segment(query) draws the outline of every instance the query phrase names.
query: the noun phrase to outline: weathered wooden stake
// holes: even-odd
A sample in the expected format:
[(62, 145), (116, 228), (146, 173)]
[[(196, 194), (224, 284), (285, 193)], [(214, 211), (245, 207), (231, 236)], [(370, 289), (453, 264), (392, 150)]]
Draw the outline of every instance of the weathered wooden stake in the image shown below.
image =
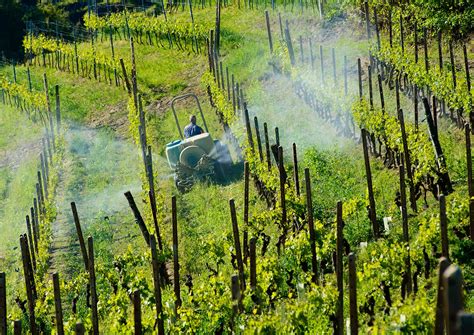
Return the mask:
[(411, 162), (411, 158), (409, 150), (408, 145), (406, 130), (404, 120), (404, 114), (402, 109), (398, 109), (398, 116), (402, 137), (403, 146), (404, 152), (403, 151), (405, 161), (406, 171), (408, 177), (409, 183), (410, 198), (410, 202), (412, 210), (416, 212), (417, 210), (416, 197), (413, 180), (413, 176)]
[(78, 335), (84, 335), (85, 333), (85, 329), (84, 325), (81, 322), (77, 322), (75, 326), (75, 334)]
[(297, 148), (295, 143), (293, 143), (293, 166), (294, 166), (293, 170), (295, 187), (295, 191), (297, 196), (300, 196), (300, 189), (299, 176), (298, 165)]
[(285, 197), (286, 191), (285, 193), (286, 174), (284, 165), (283, 154), (283, 149), (280, 145), (278, 148), (279, 171), (280, 189), (280, 203), (282, 211), (282, 227), (286, 226), (287, 220), (286, 201)]
[(44, 73), (43, 76), (43, 80), (45, 96), (46, 96), (47, 108), (49, 123), (51, 134), (52, 146), (54, 150), (55, 147), (55, 140), (53, 122), (52, 112), (51, 107), (48, 84), (46, 73)]
[(474, 198), (473, 200), (474, 194), (473, 176), (472, 171), (472, 164), (471, 147), (470, 128), (469, 124), (465, 124), (465, 129), (466, 154), (468, 183), (468, 192), (470, 200), (470, 237), (474, 242)]
[(272, 35), (271, 33), (270, 22), (268, 10), (265, 10), (266, 25), (267, 29), (268, 38), (269, 42), (270, 52), (272, 55), (273, 51)]
[(443, 274), (450, 264), (449, 260), (445, 257), (441, 257), (439, 261), (438, 279), (437, 296), (436, 306), (435, 321), (434, 330), (433, 335), (444, 335), (445, 323), (443, 316), (443, 312), (444, 308), (443, 303), (443, 293), (444, 289), (443, 284)]
[(375, 239), (379, 237), (379, 228), (378, 223), (376, 218), (376, 214), (375, 201), (373, 192), (372, 179), (370, 164), (369, 155), (367, 145), (367, 138), (368, 134), (366, 130), (362, 128), (361, 134), (363, 146), (366, 174), (368, 190), (369, 200), (369, 217), (371, 221), (374, 235)]
[(57, 333), (59, 335), (63, 335), (64, 333), (63, 320), (63, 314), (61, 300), (60, 288), (59, 277), (58, 273), (54, 273), (52, 277), (53, 279), (54, 298), (55, 302), (55, 317)]
[(75, 202), (71, 202), (71, 207), (73, 215), (75, 225), (80, 245), (80, 246), (86, 272), (88, 269), (88, 259), (89, 259), (84, 239), (80, 222)]
[(404, 275), (406, 282), (406, 290), (409, 296), (412, 291), (411, 263), (409, 248), (409, 239), (408, 220), (407, 205), (406, 196), (405, 177), (404, 156), (402, 153), (401, 162), (399, 169), (400, 195), (401, 205), (402, 221), (403, 237), (408, 249), (408, 254), (405, 260), (405, 270)]
[(60, 101), (59, 89), (59, 85), (55, 85), (55, 102), (56, 120), (57, 132), (58, 136), (60, 135), (61, 121)]
[(245, 280), (243, 262), (241, 246), (240, 241), (240, 237), (237, 219), (234, 199), (230, 199), (229, 202), (233, 232), (235, 250), (236, 254), (238, 268), (239, 274), (240, 290), (243, 292), (245, 289)]
[(309, 168), (305, 168), (304, 172), (305, 172), (306, 196), (306, 206), (307, 210), (306, 213), (308, 222), (308, 226), (310, 235), (310, 245), (312, 257), (311, 259), (312, 265), (312, 273), (313, 271), (312, 280), (314, 284), (319, 284), (319, 278), (317, 258), (316, 249), (316, 235), (314, 227), (313, 212), (312, 198), (311, 183)]
[(3, 271), (0, 274), (0, 334), (7, 334), (7, 315), (6, 284), (6, 275)]
[(350, 310), (349, 308), (350, 316), (350, 335), (358, 335), (358, 317), (357, 294), (357, 284), (356, 263), (355, 265), (356, 257), (352, 251), (348, 256), (349, 270), (349, 277), (348, 275), (349, 283), (349, 300)]
[(454, 265), (450, 265), (443, 273), (443, 297), (444, 317), (446, 324), (447, 335), (453, 335), (458, 334), (456, 327), (457, 316), (459, 312), (463, 309), (462, 282), (462, 276), (461, 271), (458, 267)]
[(141, 302), (140, 291), (136, 289), (133, 293), (133, 297), (134, 315), (134, 334), (137, 335), (141, 335), (142, 333), (142, 327), (141, 306)]
[(28, 265), (28, 249), (27, 245), (26, 236), (22, 235), (20, 237), (21, 255), (22, 253), (23, 266), (25, 282), (28, 303), (29, 315), (30, 330), (33, 335), (39, 334), (36, 323), (35, 310), (35, 298), (32, 279), (32, 275)]
[(156, 240), (154, 235), (151, 235), (150, 239), (150, 243), (152, 259), (152, 264), (154, 284), (154, 292), (156, 308), (157, 317), (158, 333), (160, 335), (165, 335), (164, 326), (164, 321), (162, 315), (162, 298), (160, 282), (161, 282), (160, 277), (160, 265), (158, 261), (157, 245)]
[(129, 203), (129, 205), (134, 215), (135, 219), (135, 220), (141, 231), (146, 243), (149, 247), (150, 239), (150, 235), (145, 223), (130, 191), (128, 191), (124, 194), (127, 199)]
[(359, 57), (357, 61), (358, 71), (358, 75), (359, 93), (359, 98), (361, 101), (363, 97), (362, 80), (362, 74), (361, 61)]
[(33, 266), (33, 268), (36, 272), (36, 266), (35, 247), (34, 242), (32, 234), (32, 229), (31, 227), (29, 215), (26, 215), (26, 221), (27, 231), (29, 243), (30, 250), (30, 254), (32, 258)]
[(233, 312), (234, 314), (238, 314), (240, 310), (241, 303), (241, 290), (239, 284), (239, 276), (237, 275), (232, 275), (231, 278), (231, 289), (233, 305)]
[(251, 127), (248, 110), (247, 107), (246, 103), (244, 103), (244, 114), (245, 122), (246, 126), (247, 138), (249, 145), (253, 152), (254, 148), (254, 145)]
[(15, 320), (14, 323), (14, 335), (21, 335), (22, 333), (22, 327), (21, 320)]
[(423, 31), (423, 37), (424, 41), (423, 45), (424, 47), (425, 65), (425, 69), (427, 73), (429, 70), (429, 64), (428, 47), (427, 34), (427, 30), (424, 26)]
[(263, 156), (263, 152), (261, 139), (259, 129), (258, 119), (256, 115), (254, 118), (254, 120), (255, 130), (257, 142), (257, 144), (259, 155), (260, 160), (262, 163), (264, 158)]
[(95, 267), (94, 252), (93, 239), (90, 235), (88, 238), (88, 254), (89, 258), (88, 262), (89, 266), (89, 281), (91, 298), (92, 320), (92, 333), (95, 335), (99, 335), (99, 328), (98, 303), (98, 299), (96, 285), (96, 278)]
[(181, 297), (180, 285), (179, 262), (178, 239), (177, 211), (176, 198), (174, 195), (171, 200), (172, 200), (172, 219), (173, 241), (173, 266), (174, 276), (173, 280), (174, 282), (175, 304), (175, 313), (177, 316), (177, 311), (181, 306), (182, 302)]
[(271, 162), (270, 143), (269, 139), (267, 123), (265, 121), (264, 126), (264, 133), (265, 143), (266, 155), (268, 171), (272, 170), (271, 169), (272, 164)]
[(340, 200), (337, 204), (336, 243), (336, 277), (337, 281), (338, 297), (336, 309), (336, 324), (335, 333), (343, 335), (344, 331), (343, 322), (344, 321), (343, 306), (343, 228), (342, 207), (342, 203)]

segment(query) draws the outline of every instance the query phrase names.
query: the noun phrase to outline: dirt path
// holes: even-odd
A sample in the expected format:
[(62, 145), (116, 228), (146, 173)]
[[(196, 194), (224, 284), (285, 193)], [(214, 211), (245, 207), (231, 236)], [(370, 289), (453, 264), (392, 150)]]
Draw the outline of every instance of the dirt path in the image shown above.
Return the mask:
[(71, 173), (71, 162), (68, 158), (68, 155), (65, 155), (64, 165), (59, 175), (59, 181), (57, 186), (56, 201), (56, 206), (57, 214), (56, 219), (52, 224), (52, 241), (50, 265), (48, 272), (51, 274), (57, 272), (64, 275), (68, 272), (66, 259), (70, 253), (76, 252), (75, 240), (73, 238), (75, 234), (74, 226), (71, 213), (69, 209), (70, 207), (66, 199), (66, 181), (67, 175)]

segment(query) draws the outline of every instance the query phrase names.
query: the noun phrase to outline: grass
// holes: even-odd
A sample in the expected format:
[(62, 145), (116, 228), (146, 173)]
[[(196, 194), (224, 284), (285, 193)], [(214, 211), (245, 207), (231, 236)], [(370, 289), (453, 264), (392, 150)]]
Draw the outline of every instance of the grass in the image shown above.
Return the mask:
[[(142, 166), (140, 153), (130, 139), (120, 141), (111, 130), (91, 130), (86, 128), (92, 116), (100, 116), (117, 107), (126, 115), (125, 107), (126, 93), (121, 89), (54, 70), (32, 67), (35, 89), (42, 90), (41, 75), (46, 70), (51, 85), (60, 84), (63, 116), (69, 126), (67, 141), (67, 162), (62, 183), (64, 193), (58, 196), (57, 203), (71, 229), (72, 222), (69, 212), (69, 201), (77, 202), (86, 235), (94, 235), (97, 261), (101, 266), (101, 275), (118, 276), (114, 262), (121, 257), (135, 257), (137, 265), (129, 271), (139, 277), (150, 271), (143, 261), (146, 247), (122, 193), (130, 188), (142, 212), (146, 205), (139, 201)], [(371, 238), (371, 227), (367, 218), (365, 174), (361, 145), (341, 138), (333, 127), (320, 119), (295, 95), (287, 77), (273, 77), (268, 66), (269, 54), (263, 13), (226, 8), (222, 13), (222, 60), (239, 82), (243, 82), (251, 116), (258, 115), (262, 131), (264, 121), (269, 125), (270, 137), (274, 139), (273, 128), (278, 125), (287, 160), (290, 156), (288, 149), (293, 142), (297, 143), (301, 161), (311, 169), (316, 217), (325, 224), (332, 224), (338, 199), (356, 209), (346, 222), (345, 235), (352, 247)], [(228, 199), (235, 198), (241, 227), (243, 196), (242, 180), (224, 187), (205, 183), (198, 184), (192, 191), (183, 195), (177, 193), (164, 156), (164, 145), (179, 136), (170, 109), (170, 98), (186, 92), (196, 92), (201, 102), (213, 138), (221, 138), (222, 130), (200, 83), (200, 77), (207, 69), (206, 54), (196, 54), (136, 44), (138, 85), (145, 98), (148, 133), (153, 149), (158, 191), (165, 196), (162, 206), (165, 216), (162, 227), (168, 254), (171, 247), (171, 194), (177, 195), (180, 254), (182, 277), (193, 276), (195, 287), (208, 284), (209, 269), (219, 268), (227, 279), (235, 270), (229, 265), (232, 240)], [(35, 160), (31, 160), (15, 171), (5, 168), (0, 170), (0, 194), (3, 195), (1, 228), (6, 240), (14, 239), (23, 228), (23, 213), (27, 212), (33, 190), (25, 185), (34, 185)], [(385, 169), (379, 160), (372, 159), (378, 218), (393, 216), (394, 236), (401, 235), (399, 211), (394, 200), (398, 185), (398, 171)], [(308, 17), (293, 20), (291, 15), (284, 15), (289, 18), (292, 31), (315, 35), (315, 42), (324, 45), (329, 60), (329, 48), (337, 48), (337, 68), (342, 69), (342, 56), (363, 57), (367, 46), (358, 30), (351, 37), (329, 36), (304, 24)], [(441, 140), (458, 193), (465, 194), (465, 175), (462, 133), (447, 122), (440, 121)], [(17, 115), (7, 110), (4, 131), (0, 139), (0, 148), (12, 149), (40, 134), (40, 130), (31, 131), (23, 122), (17, 128)], [(83, 270), (75, 235), (71, 232), (71, 252), (60, 256), (66, 270), (64, 278), (73, 278)], [(412, 219), (411, 231), (416, 234), (418, 221), (437, 213), (436, 201), (430, 197), (428, 209), (423, 209), (420, 218)], [(198, 112), (190, 102), (178, 105), (181, 128), (187, 123), (188, 114)], [(251, 216), (261, 212), (266, 208), (251, 186)], [(213, 20), (214, 8), (195, 11), (196, 21)], [(115, 46), (118, 57), (129, 58), (129, 44), (120, 40)], [(278, 40), (279, 30), (277, 16), (272, 13), (273, 40)], [(394, 111), (394, 93), (386, 91), (387, 110)], [(18, 257), (19, 251), (9, 248), (5, 264)], [(124, 297), (124, 317), (131, 319), (128, 297)], [(410, 114), (411, 102), (402, 96), (402, 108)], [(25, 67), (18, 67), (19, 80), (25, 83)], [(104, 300), (111, 289), (107, 286), (101, 294)], [(356, 80), (351, 80), (351, 92), (355, 92)], [(273, 240), (269, 253), (277, 253)], [(68, 306), (74, 296), (68, 295), (65, 299)], [(99, 47), (108, 48), (108, 42), (100, 42)], [(166, 300), (172, 300), (170, 292), (165, 292)], [(85, 307), (85, 297), (81, 296), (80, 305)], [(332, 72), (326, 63), (328, 79)], [(114, 313), (109, 307), (102, 313)], [(86, 308), (79, 315), (86, 316)], [(4, 74), (12, 69), (1, 69)], [(355, 74), (353, 64), (350, 73)], [(315, 78), (320, 78), (316, 69)]]

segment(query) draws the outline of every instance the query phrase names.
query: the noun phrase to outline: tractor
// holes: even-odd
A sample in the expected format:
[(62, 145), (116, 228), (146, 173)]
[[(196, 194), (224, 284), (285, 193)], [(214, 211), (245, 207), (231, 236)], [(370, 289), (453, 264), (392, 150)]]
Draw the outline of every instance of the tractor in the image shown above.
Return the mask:
[[(180, 135), (180, 139), (172, 141), (166, 145), (166, 155), (169, 166), (174, 172), (174, 178), (175, 184), (179, 191), (184, 192), (189, 191), (196, 181), (203, 180), (211, 180), (218, 183), (224, 183), (227, 179), (226, 172), (233, 169), (233, 162), (227, 145), (218, 140), (212, 138), (207, 126), (201, 106), (198, 97), (192, 93), (183, 95), (172, 98), (171, 106), (175, 121)], [(181, 101), (186, 99), (194, 99), (200, 114), (205, 132), (201, 134), (184, 139), (182, 129), (179, 123), (175, 106), (176, 102)]]

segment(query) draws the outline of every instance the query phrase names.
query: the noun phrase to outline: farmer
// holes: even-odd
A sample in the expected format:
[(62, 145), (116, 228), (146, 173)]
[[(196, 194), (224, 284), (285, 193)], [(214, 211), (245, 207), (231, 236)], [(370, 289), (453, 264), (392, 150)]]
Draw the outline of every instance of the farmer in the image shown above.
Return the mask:
[(197, 125), (196, 124), (196, 117), (195, 115), (191, 115), (190, 118), (190, 124), (186, 125), (184, 129), (184, 137), (187, 138), (193, 137), (193, 136), (201, 134), (204, 132), (202, 128)]

